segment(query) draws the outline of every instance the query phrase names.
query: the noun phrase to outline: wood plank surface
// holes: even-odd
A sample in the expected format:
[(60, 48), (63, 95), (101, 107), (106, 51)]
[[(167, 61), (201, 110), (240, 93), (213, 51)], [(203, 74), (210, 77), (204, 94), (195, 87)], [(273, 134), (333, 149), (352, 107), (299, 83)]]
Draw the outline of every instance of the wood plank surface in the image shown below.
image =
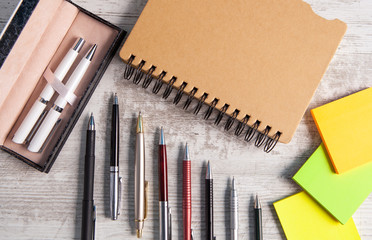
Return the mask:
[[(134, 224), (134, 148), (136, 116), (140, 110), (144, 115), (146, 138), (146, 178), (150, 181), (149, 194), (149, 214), (145, 226), (143, 239), (158, 239), (159, 229), (157, 167), (157, 146), (160, 125), (164, 127), (167, 144), (169, 176), (169, 199), (173, 214), (173, 239), (182, 239), (182, 164), (183, 146), (187, 141), (190, 147), (192, 162), (192, 198), (193, 209), (192, 224), (195, 234), (195, 239), (202, 239), (206, 236), (204, 220), (204, 178), (206, 162), (211, 161), (214, 175), (215, 225), (217, 239), (230, 239), (229, 192), (230, 178), (236, 176), (239, 198), (239, 239), (254, 239), (253, 195), (257, 193), (262, 198), (264, 239), (286, 239), (272, 204), (271, 203), (302, 190), (291, 178), (319, 145), (321, 140), (310, 114), (310, 109), (363, 89), (372, 85), (372, 0), (306, 0), (313, 8), (315, 12), (329, 19), (338, 18), (348, 24), (348, 30), (290, 144), (279, 144), (270, 154), (223, 131), (222, 126), (216, 127), (210, 119), (207, 124), (203, 118), (172, 104), (175, 91), (165, 100), (123, 78), (124, 65), (117, 54), (110, 65), (49, 174), (41, 173), (4, 152), (0, 152), (0, 239), (80, 239), (83, 173), (86, 126), (89, 112), (94, 112), (97, 130), (95, 183), (94, 194), (98, 212), (97, 217), (96, 239), (135, 239)], [(124, 179), (122, 214), (116, 222), (109, 219), (109, 171), (111, 96), (115, 91), (119, 95), (121, 128), (120, 163), (120, 173)], [(75, 0), (78, 4), (128, 31), (132, 28), (146, 3), (146, 0)], [(370, 195), (353, 217), (362, 239), (372, 239), (372, 197)], [(1, 0), (0, 5), (0, 30), (4, 27), (16, 4), (16, 0)], [(186, 100), (183, 98), (180, 105)]]

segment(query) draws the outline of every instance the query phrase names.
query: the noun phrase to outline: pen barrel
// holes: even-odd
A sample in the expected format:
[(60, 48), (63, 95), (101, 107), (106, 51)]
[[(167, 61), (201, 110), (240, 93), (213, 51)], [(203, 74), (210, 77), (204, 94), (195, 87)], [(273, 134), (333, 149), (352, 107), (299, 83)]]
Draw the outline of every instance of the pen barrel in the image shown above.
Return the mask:
[(158, 165), (159, 183), (159, 201), (168, 201), (168, 183), (167, 166), (167, 162), (166, 145), (159, 145), (159, 155), (158, 157), (159, 161)]
[(159, 239), (162, 240), (168, 240), (169, 238), (169, 221), (168, 202), (166, 201), (160, 201), (159, 204), (159, 219)]
[(110, 166), (119, 166), (119, 143), (120, 139), (119, 132), (119, 108), (118, 104), (113, 104), (112, 113), (112, 120), (111, 139), (111, 149)]
[(207, 231), (207, 239), (212, 240), (214, 240), (214, 230), (213, 221), (214, 223), (213, 217), (214, 219), (213, 212), (213, 179), (206, 179), (205, 181), (206, 189), (205, 193), (206, 207), (205, 205), (206, 213), (206, 219), (207, 227), (206, 225)]
[(260, 208), (255, 208), (255, 218), (256, 224), (255, 226), (256, 240), (261, 240), (263, 239), (262, 226), (262, 209)]
[(143, 222), (145, 219), (145, 156), (144, 133), (137, 133), (136, 141), (135, 166), (135, 213), (136, 229), (142, 230), (143, 226)]
[(94, 203), (93, 200), (83, 200), (82, 209), (82, 221), (81, 236), (81, 240), (92, 240), (94, 239), (93, 235), (94, 221), (94, 206), (93, 208)]
[(110, 205), (111, 219), (113, 220), (117, 220), (119, 213), (119, 184), (120, 184), (119, 180), (119, 176), (118, 167), (112, 167), (111, 165), (110, 170)]
[(236, 190), (232, 190), (231, 192), (230, 199), (230, 217), (231, 221), (230, 223), (231, 235), (231, 239), (233, 240), (237, 240), (238, 238), (238, 201), (237, 192)]
[(95, 130), (87, 130), (86, 149), (85, 159), (84, 172), (84, 191), (83, 200), (85, 200), (89, 201), (93, 200), (94, 177), (95, 153)]
[(191, 212), (192, 208), (191, 201), (191, 161), (183, 161), (183, 192), (182, 190), (183, 198), (182, 206), (183, 210), (183, 239), (186, 240), (191, 240)]

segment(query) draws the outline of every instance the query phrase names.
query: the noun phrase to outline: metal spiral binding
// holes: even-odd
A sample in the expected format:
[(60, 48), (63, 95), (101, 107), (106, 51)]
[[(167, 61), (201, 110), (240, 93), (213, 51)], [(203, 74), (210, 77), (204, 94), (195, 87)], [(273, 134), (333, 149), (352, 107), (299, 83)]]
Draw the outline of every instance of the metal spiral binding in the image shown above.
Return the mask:
[(163, 84), (163, 79), (166, 74), (166, 72), (164, 71), (162, 71), (157, 80), (155, 83), (155, 84), (152, 90), (153, 93), (156, 94), (159, 92)]
[(144, 74), (144, 71), (143, 73), (142, 69), (145, 63), (146, 62), (142, 60), (139, 65), (137, 69), (135, 70), (135, 74), (133, 80), (133, 84), (134, 82), (137, 86), (138, 85), (142, 78)]
[(188, 97), (183, 107), (184, 110), (187, 110), (189, 106), (194, 98), (194, 96), (198, 90), (198, 89), (194, 87), (191, 92), (190, 92)]
[(166, 99), (168, 98), (173, 89), (173, 86), (175, 82), (177, 79), (177, 78), (173, 76), (168, 83), (166, 88), (163, 94), (163, 98)]
[(227, 131), (230, 130), (230, 129), (233, 125), (235, 120), (236, 120), (237, 117), (240, 112), (240, 110), (236, 109), (235, 110), (232, 115), (232, 116), (229, 117), (226, 123), (224, 128), (226, 132)]
[(208, 120), (210, 116), (215, 108), (215, 107), (219, 101), (219, 99), (215, 98), (213, 99), (215, 100), (213, 100), (208, 108), (208, 109), (205, 114), (204, 117), (205, 120)]
[(155, 66), (151, 66), (151, 67), (148, 71), (145, 76), (144, 83), (143, 81), (142, 87), (146, 89), (151, 83), (153, 79), (152, 75), (156, 68)]
[(239, 123), (236, 129), (235, 130), (235, 134), (236, 136), (240, 136), (248, 122), (250, 118), (250, 116), (248, 115), (246, 115), (241, 122), (240, 120)]
[(215, 120), (214, 124), (216, 125), (220, 125), (218, 124), (220, 123), (222, 119), (229, 107), (229, 104), (224, 104), (224, 105), (221, 109), (216, 119)]
[[(248, 128), (243, 139), (248, 142), (252, 140), (257, 133), (255, 141), (255, 146), (260, 147), (264, 144), (264, 151), (268, 153), (273, 150), (280, 138), (282, 133), (278, 131), (271, 137), (269, 134), (272, 129), (272, 126), (267, 126), (262, 132), (258, 131), (262, 121), (256, 120), (252, 126), (248, 125), (248, 122), (252, 116), (247, 115), (241, 120), (237, 120), (238, 115), (240, 114), (240, 110), (236, 109), (227, 119), (224, 127), (225, 131), (229, 131), (233, 126), (235, 121), (239, 121), (235, 129), (234, 134), (239, 137), (247, 126)], [(133, 83), (138, 85), (144, 77), (142, 85), (143, 88), (148, 88), (154, 78), (152, 74), (156, 71), (156, 66), (151, 66), (146, 72), (143, 68), (146, 62), (143, 59), (136, 68), (132, 64), (136, 56), (131, 55), (127, 61), (124, 72), (124, 78), (130, 80), (134, 73)], [(164, 78), (168, 72), (162, 71), (157, 78), (152, 90), (153, 93), (157, 94), (161, 89), (164, 83)], [(187, 82), (182, 82), (172, 102), (176, 105), (179, 103), (185, 93), (185, 89), (188, 84)], [(162, 96), (165, 100), (170, 96), (177, 78), (174, 75), (168, 82)], [(187, 93), (187, 98), (183, 106), (183, 110), (187, 110), (194, 98), (196, 93), (198, 92), (198, 88), (193, 87), (191, 91)], [(204, 119), (208, 120), (212, 114), (220, 99), (214, 98), (212, 102), (208, 104), (208, 108), (204, 115)], [(215, 125), (219, 125), (226, 113), (230, 105), (226, 103), (219, 111), (214, 123)], [(196, 116), (199, 113), (209, 94), (204, 92), (200, 98), (193, 112)]]
[(178, 104), (182, 97), (183, 96), (184, 90), (187, 85), (187, 83), (185, 82), (183, 82), (180, 87), (174, 99), (173, 103), (176, 105)]
[(208, 94), (207, 93), (203, 93), (203, 94), (200, 99), (197, 105), (194, 110), (194, 114), (197, 115), (199, 112), (206, 99), (208, 96)]

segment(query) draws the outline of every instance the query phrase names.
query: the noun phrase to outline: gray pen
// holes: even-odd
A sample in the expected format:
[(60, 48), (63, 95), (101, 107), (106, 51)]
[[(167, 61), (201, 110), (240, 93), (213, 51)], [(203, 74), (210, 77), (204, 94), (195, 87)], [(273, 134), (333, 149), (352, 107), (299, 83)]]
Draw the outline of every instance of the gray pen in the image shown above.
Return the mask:
[(118, 216), (120, 213), (121, 193), (121, 189), (122, 179), (119, 175), (119, 108), (117, 95), (115, 93), (112, 114), (112, 118), (111, 141), (111, 147), (110, 170), (110, 204), (111, 220), (117, 220)]
[(237, 240), (238, 238), (238, 197), (235, 182), (235, 178), (233, 178), (232, 183), (232, 185), (230, 197), (230, 209), (231, 223), (230, 227), (231, 231), (231, 239), (233, 240)]

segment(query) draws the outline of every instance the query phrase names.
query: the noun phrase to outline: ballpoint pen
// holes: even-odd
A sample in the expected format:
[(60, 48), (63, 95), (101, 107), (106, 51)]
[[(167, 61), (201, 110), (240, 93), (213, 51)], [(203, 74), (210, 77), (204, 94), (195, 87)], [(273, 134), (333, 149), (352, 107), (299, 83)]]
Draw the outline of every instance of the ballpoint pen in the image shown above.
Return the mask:
[(187, 144), (186, 142), (185, 151), (183, 162), (183, 190), (182, 192), (183, 196), (182, 200), (183, 220), (183, 239), (186, 240), (191, 240), (193, 239), (192, 235), (191, 222), (191, 215), (192, 211), (191, 198), (191, 161), (189, 153), (189, 149)]
[(235, 182), (235, 178), (233, 178), (232, 183), (232, 185), (230, 197), (230, 205), (231, 223), (230, 227), (231, 231), (231, 239), (233, 240), (237, 240), (238, 238), (238, 197)]
[[(55, 91), (49, 83), (44, 88), (39, 97), (35, 102), (19, 127), (16, 132), (12, 139), (13, 142), (20, 144), (24, 143), (26, 139), (43, 113), (45, 108), (52, 97), (54, 95)], [(79, 38), (75, 43), (73, 47), (69, 50), (54, 72), (55, 79), (61, 81), (62, 81), (65, 76), (78, 55), (85, 42), (84, 38)]]
[(135, 157), (135, 226), (137, 233), (137, 237), (141, 239), (144, 225), (144, 221), (147, 216), (147, 187), (148, 183), (145, 180), (145, 145), (144, 138), (143, 119), (140, 111), (137, 121), (136, 134)]
[(262, 213), (261, 204), (259, 200), (258, 195), (256, 195), (254, 206), (255, 216), (256, 226), (255, 224), (256, 240), (261, 240), (263, 239), (262, 226)]
[(95, 230), (96, 212), (93, 199), (94, 179), (95, 152), (95, 125), (94, 121), (93, 114), (90, 115), (88, 126), (86, 144), (85, 164), (84, 169), (84, 190), (82, 210), (82, 219), (81, 240), (90, 240), (94, 239)]
[(111, 147), (110, 170), (110, 205), (111, 219), (116, 220), (120, 214), (121, 193), (121, 189), (122, 179), (119, 175), (119, 144), (120, 140), (119, 135), (119, 108), (117, 95), (115, 92), (112, 113), (112, 118), (111, 141)]
[(165, 141), (163, 128), (161, 128), (159, 143), (158, 165), (159, 183), (159, 216), (160, 220), (159, 227), (159, 240), (166, 240), (171, 239), (170, 218), (170, 213), (169, 209), (170, 209), (168, 202), (168, 183), (167, 164), (167, 160), (166, 145)]
[[(43, 121), (41, 125), (33, 137), (27, 149), (32, 152), (38, 152), (42, 147), (45, 141), (51, 132), (61, 114), (67, 103), (65, 97), (60, 95), (54, 103), (53, 107), (49, 111), (47, 115)], [(74, 93), (76, 89), (87, 70), (92, 60), (96, 50), (98, 47), (94, 44), (87, 53), (84, 58), (83, 57), (69, 78), (65, 86), (68, 90), (68, 94)]]
[(209, 160), (208, 162), (205, 183), (206, 187), (205, 191), (206, 195), (206, 209), (205, 207), (206, 212), (207, 238), (209, 240), (215, 240), (216, 238), (214, 235), (214, 226), (213, 207), (213, 179), (211, 167)]

